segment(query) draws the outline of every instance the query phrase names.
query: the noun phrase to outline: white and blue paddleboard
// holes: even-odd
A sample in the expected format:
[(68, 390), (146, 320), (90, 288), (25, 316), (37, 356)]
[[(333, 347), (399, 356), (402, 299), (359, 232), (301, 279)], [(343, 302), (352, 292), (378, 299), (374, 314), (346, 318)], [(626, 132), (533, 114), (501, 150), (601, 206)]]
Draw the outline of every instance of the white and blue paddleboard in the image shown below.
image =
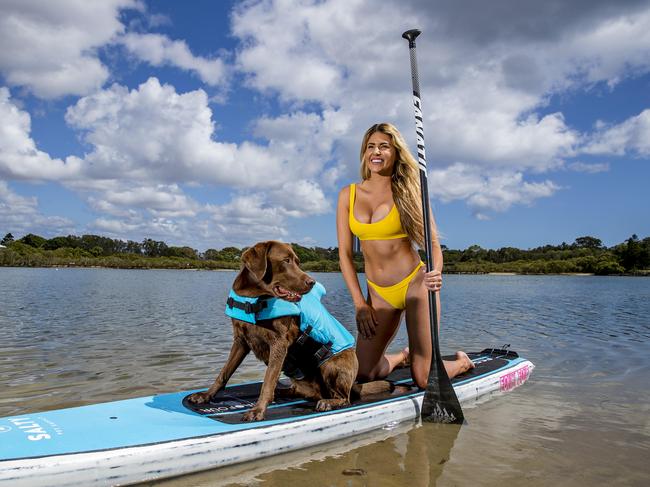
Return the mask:
[[(241, 421), (242, 416), (258, 399), (261, 381), (227, 387), (208, 405), (192, 406), (184, 400), (192, 391), (165, 394), (52, 411), (0, 418), (0, 486), (60, 486), (123, 485), (181, 475), (243, 462), (341, 439), (419, 417), (423, 392), (414, 387), (407, 369), (398, 369), (387, 379), (399, 386), (395, 391), (374, 395), (337, 410), (319, 413), (314, 411), (314, 402), (282, 398), (269, 406), (265, 421), (246, 423)], [(480, 400), (493, 393), (509, 391), (526, 381), (535, 366), (512, 351), (487, 349), (482, 352), (469, 354), (478, 367), (452, 380), (459, 401), (465, 404)]]

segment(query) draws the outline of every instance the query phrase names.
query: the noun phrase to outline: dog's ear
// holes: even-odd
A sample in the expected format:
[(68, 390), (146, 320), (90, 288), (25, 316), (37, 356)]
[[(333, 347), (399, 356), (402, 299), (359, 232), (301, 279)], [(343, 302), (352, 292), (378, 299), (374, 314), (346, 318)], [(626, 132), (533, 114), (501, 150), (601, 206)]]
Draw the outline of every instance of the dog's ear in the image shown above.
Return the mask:
[(261, 281), (266, 273), (267, 267), (267, 255), (271, 245), (270, 241), (265, 242), (260, 242), (245, 251), (241, 256), (241, 260), (245, 268), (255, 277), (257, 281)]

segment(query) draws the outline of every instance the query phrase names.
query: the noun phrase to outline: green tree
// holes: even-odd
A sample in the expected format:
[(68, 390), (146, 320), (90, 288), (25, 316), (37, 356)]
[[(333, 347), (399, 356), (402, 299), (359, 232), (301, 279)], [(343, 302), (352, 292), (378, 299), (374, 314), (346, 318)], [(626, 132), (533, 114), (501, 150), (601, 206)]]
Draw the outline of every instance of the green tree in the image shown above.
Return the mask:
[(167, 248), (165, 255), (169, 257), (176, 257), (190, 259), (198, 259), (198, 254), (196, 250), (190, 247), (185, 246), (183, 247), (178, 247), (172, 246)]
[(479, 262), (485, 260), (487, 256), (488, 252), (477, 244), (473, 244), (465, 250), (463, 252), (461, 259), (461, 261), (468, 261)]
[(127, 241), (123, 248), (123, 252), (125, 252), (131, 254), (141, 255), (143, 251), (142, 246), (139, 242), (137, 242), (129, 240), (130, 241)]
[(103, 254), (103, 250), (102, 247), (98, 246), (96, 246), (89, 250), (89, 252), (95, 257), (98, 257), (102, 255)]
[(19, 239), (19, 241), (28, 245), (35, 248), (42, 248), (47, 241), (47, 239), (37, 235), (30, 233)]
[(208, 260), (219, 260), (219, 251), (215, 249), (208, 249), (202, 254), (203, 259)]
[(44, 245), (43, 248), (47, 250), (55, 250), (59, 248), (75, 248), (79, 247), (79, 238), (74, 236), (70, 235), (65, 237), (61, 236), (58, 236), (48, 240)]
[(235, 247), (225, 247), (220, 251), (219, 255), (219, 259), (229, 262), (239, 262), (242, 254), (242, 250)]
[(636, 234), (633, 234), (626, 242), (625, 244), (618, 247), (620, 255), (621, 265), (628, 271), (644, 269), (650, 267), (650, 252), (648, 252), (645, 243), (645, 239), (642, 243)]
[(152, 257), (158, 257), (166, 255), (168, 247), (165, 243), (161, 241), (157, 241), (150, 239), (145, 239), (142, 243), (142, 248), (145, 255)]
[(299, 259), (303, 263), (308, 262), (315, 261), (319, 260), (318, 255), (314, 250), (300, 245), (292, 242), (292, 246), (295, 252)]
[(585, 236), (576, 238), (575, 242), (575, 246), (581, 248), (596, 249), (600, 249), (604, 247), (601, 240), (597, 238), (589, 236)]
[(7, 233), (0, 242), (0, 245), (4, 245), (5, 246), (13, 242), (14, 240), (14, 235), (13, 237), (12, 233)]
[(621, 274), (625, 272), (625, 269), (618, 263), (613, 255), (609, 254), (600, 258), (596, 264), (594, 270), (595, 274), (600, 275), (604, 275)]

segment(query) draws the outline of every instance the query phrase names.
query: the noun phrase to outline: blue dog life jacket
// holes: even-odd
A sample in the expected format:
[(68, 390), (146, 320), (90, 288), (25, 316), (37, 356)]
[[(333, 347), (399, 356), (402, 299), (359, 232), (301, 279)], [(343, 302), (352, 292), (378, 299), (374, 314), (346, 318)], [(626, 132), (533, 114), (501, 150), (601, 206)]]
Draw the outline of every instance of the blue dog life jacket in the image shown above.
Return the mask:
[(339, 321), (330, 314), (320, 301), (326, 293), (324, 286), (317, 282), (311, 290), (303, 296), (299, 302), (292, 303), (279, 298), (252, 298), (239, 296), (231, 289), (226, 306), (226, 315), (233, 318), (252, 324), (258, 321), (271, 319), (286, 316), (299, 316), (302, 335), (295, 341), (297, 346), (310, 345), (306, 342), (311, 340), (319, 344), (314, 353), (318, 366), (339, 352), (354, 346), (355, 340)]

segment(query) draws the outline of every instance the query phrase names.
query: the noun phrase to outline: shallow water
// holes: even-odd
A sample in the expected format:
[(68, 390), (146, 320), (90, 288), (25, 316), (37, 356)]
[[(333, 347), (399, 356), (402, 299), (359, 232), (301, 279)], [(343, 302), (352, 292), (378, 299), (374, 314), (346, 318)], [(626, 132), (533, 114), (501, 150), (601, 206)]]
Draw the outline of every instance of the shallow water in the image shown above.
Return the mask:
[[(558, 276), (447, 276), (444, 284), (442, 343), (443, 353), (461, 349), (474, 351), (507, 343), (537, 365), (531, 379), (522, 387), (464, 411), (469, 424), (462, 427), (408, 424), (307, 450), (159, 483), (166, 486), (267, 485), (356, 486), (495, 485), (507, 482), (516, 485), (648, 485), (650, 474), (650, 279), (626, 277)], [(226, 359), (232, 332), (222, 310), (234, 272), (83, 269), (0, 269), (0, 416), (4, 416), (207, 386)], [(351, 328), (354, 312), (340, 274), (314, 274), (329, 290), (324, 302), (339, 320)], [(263, 377), (263, 368), (252, 358), (247, 358), (232, 379), (233, 383)], [(407, 340), (402, 328), (392, 347), (402, 348)]]

